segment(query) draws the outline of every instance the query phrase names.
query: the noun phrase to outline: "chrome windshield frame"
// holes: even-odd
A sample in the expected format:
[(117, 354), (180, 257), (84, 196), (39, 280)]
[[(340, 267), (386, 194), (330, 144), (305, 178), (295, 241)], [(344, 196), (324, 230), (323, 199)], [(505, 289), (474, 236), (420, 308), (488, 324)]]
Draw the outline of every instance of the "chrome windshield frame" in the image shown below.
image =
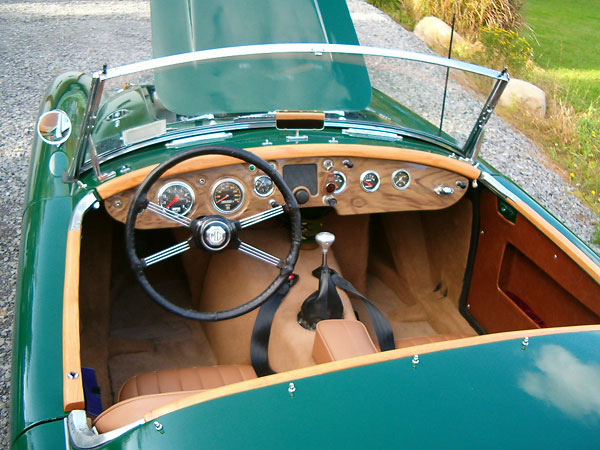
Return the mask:
[[(498, 99), (509, 80), (507, 73), (465, 62), (438, 56), (385, 48), (354, 45), (317, 43), (290, 43), (288, 44), (263, 44), (204, 50), (161, 57), (113, 68), (105, 68), (92, 74), (92, 84), (85, 113), (80, 132), (74, 159), (69, 170), (69, 181), (76, 181), (80, 176), (85, 158), (85, 152), (91, 136), (105, 81), (128, 75), (203, 61), (217, 60), (235, 57), (275, 54), (311, 54), (315, 55), (332, 54), (385, 57), (425, 63), (469, 72), (496, 80), (495, 86), (487, 100), (482, 112), (461, 152), (468, 159), (474, 160), (477, 143), (481, 138), (484, 126), (496, 105)], [(107, 177), (100, 172), (99, 164), (94, 162), (98, 160), (96, 150), (92, 147), (91, 159), (97, 178), (101, 181)]]

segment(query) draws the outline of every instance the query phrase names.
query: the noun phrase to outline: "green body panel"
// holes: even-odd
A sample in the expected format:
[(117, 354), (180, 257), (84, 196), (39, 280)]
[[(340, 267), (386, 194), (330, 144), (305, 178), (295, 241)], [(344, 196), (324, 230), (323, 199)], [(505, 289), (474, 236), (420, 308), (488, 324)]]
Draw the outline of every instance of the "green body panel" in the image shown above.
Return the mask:
[[(212, 63), (208, 66), (201, 63), (156, 72), (155, 77), (158, 96), (168, 109), (179, 114), (190, 115), (209, 113), (241, 113), (291, 109), (298, 110), (339, 110), (354, 111), (361, 110), (369, 104), (371, 92), (369, 78), (361, 57), (351, 58), (352, 64), (342, 64), (338, 56), (322, 55), (303, 58), (298, 57), (264, 58), (255, 57)], [(151, 8), (153, 55), (157, 57), (207, 49), (266, 43), (307, 43), (359, 44), (346, 4), (345, 0), (332, 0), (317, 2), (312, 0), (226, 0), (221, 2), (152, 0)]]
[(23, 215), (13, 334), (11, 399), (11, 435), (13, 440), (26, 428), (43, 421), (63, 416), (62, 403), (62, 301), (67, 228), (72, 208), (78, 199), (70, 197), (71, 185), (63, 182), (61, 175), (73, 156), (89, 88), (90, 77), (77, 72), (68, 72), (57, 77), (50, 86), (41, 105), (40, 113), (57, 108), (64, 110), (71, 118), (73, 129), (71, 137), (58, 149), (42, 142), (36, 135), (33, 146)]
[(68, 448), (66, 443), (65, 426), (64, 419), (42, 424), (27, 431), (20, 436), (10, 447), (14, 450), (24, 450), (28, 449), (45, 450), (55, 450)]
[[(600, 332), (589, 332), (530, 338), (528, 346), (524, 351), (520, 339), (421, 355), (419, 364), (415, 367), (411, 357), (293, 381), (296, 389), (293, 397), (289, 394), (287, 382), (214, 400), (171, 413), (158, 419), (163, 428), (161, 434), (151, 422), (123, 436), (106, 447), (115, 449), (206, 448), (472, 448), (500, 449), (513, 448), (597, 448), (600, 412), (591, 393), (600, 388), (600, 372), (597, 349), (600, 344)], [(579, 387), (585, 382), (591, 396)]]
[(68, 222), (72, 207), (72, 199), (68, 196), (32, 203), (24, 215), (22, 227), (21, 244), (13, 336), (11, 399), (11, 435), (14, 439), (26, 428), (36, 423), (64, 415), (62, 404), (62, 305), (66, 241)]

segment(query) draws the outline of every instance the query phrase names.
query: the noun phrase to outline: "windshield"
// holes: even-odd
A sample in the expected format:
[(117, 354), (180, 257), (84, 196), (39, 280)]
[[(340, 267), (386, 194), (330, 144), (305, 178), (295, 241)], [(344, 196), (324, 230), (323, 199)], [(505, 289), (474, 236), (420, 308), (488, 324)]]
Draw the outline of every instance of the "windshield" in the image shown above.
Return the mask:
[(203, 51), (155, 59), (94, 74), (101, 96), (97, 95), (96, 106), (91, 95), (88, 109), (97, 113), (86, 160), (90, 161), (95, 150), (101, 162), (130, 148), (137, 149), (146, 145), (209, 133), (228, 132), (259, 127), (275, 127), (274, 112), (283, 110), (322, 111), (326, 113), (326, 127), (347, 127), (352, 123), (366, 124), (438, 143), (461, 154), (482, 122), (482, 111), (490, 113), (490, 93), (507, 83), (506, 74), (453, 60), (392, 50), (328, 44), (273, 44)]

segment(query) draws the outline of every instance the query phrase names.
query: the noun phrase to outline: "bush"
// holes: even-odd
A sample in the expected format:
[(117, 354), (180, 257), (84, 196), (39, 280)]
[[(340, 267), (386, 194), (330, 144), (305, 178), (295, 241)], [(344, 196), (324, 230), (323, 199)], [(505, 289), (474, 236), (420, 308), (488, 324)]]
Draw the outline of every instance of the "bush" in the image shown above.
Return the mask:
[(480, 32), (480, 40), (485, 49), (479, 51), (479, 56), (483, 64), (500, 70), (508, 66), (510, 74), (517, 75), (523, 72), (531, 63), (533, 52), (532, 46), (515, 32), (496, 27), (483, 27)]

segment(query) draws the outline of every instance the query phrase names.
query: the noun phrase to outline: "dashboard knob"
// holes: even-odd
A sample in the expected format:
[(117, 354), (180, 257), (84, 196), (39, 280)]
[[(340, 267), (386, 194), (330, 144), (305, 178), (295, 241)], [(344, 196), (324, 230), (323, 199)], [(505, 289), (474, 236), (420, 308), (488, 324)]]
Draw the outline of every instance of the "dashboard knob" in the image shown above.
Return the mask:
[(306, 189), (302, 188), (297, 190), (294, 194), (294, 196), (298, 204), (301, 205), (307, 203), (310, 197), (309, 193)]

